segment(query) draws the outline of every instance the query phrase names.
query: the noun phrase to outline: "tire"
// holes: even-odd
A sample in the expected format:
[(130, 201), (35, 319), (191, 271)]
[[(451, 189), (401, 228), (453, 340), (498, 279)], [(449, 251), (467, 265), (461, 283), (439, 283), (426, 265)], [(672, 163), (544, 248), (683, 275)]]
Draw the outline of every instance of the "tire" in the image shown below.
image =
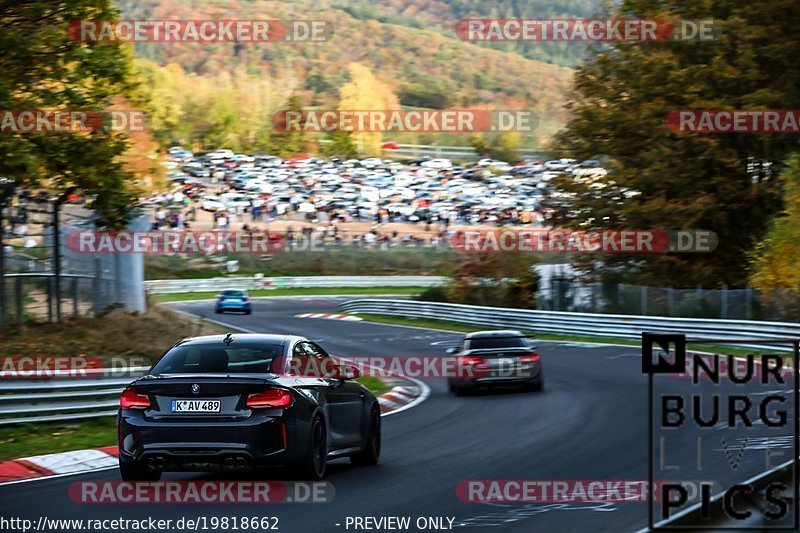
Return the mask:
[(217, 308), (215, 308), (215, 312), (216, 314), (220, 314), (222, 313), (221, 309)]
[(158, 481), (161, 477), (162, 471), (149, 469), (137, 463), (124, 463), (120, 460), (119, 467), (120, 475), (123, 481), (129, 482), (138, 481)]
[(246, 315), (250, 315), (252, 314), (252, 310), (251, 309), (247, 309), (245, 312)]
[(453, 393), (455, 396), (460, 397), (467, 395), (471, 388), (465, 385), (460, 386), (452, 383), (448, 383), (448, 388), (449, 392)]
[(459, 395), (459, 392), (462, 388), (449, 382), (448, 385), (448, 390), (449, 392), (454, 394)]
[(373, 410), (370, 416), (370, 422), (367, 433), (364, 449), (360, 452), (351, 456), (350, 459), (351, 463), (356, 466), (373, 466), (379, 463), (381, 444), (381, 420), (379, 410)]
[(320, 416), (315, 416), (312, 422), (310, 431), (308, 448), (305, 456), (295, 469), (298, 475), (300, 480), (315, 481), (323, 480), (326, 471), (327, 455), (327, 435), (325, 425)]

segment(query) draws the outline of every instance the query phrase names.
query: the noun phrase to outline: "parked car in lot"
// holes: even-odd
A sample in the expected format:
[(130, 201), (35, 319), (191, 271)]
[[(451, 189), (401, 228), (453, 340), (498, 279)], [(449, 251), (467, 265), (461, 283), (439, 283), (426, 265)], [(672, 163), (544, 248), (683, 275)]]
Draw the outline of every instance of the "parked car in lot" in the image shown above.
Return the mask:
[(217, 298), (215, 308), (217, 314), (227, 311), (239, 311), (248, 314), (252, 313), (251, 303), (247, 290), (231, 289), (221, 291)]
[[(402, 163), (377, 157), (345, 160), (297, 156), (285, 160), (265, 153), (235, 154), (228, 150), (218, 150), (202, 156), (191, 155), (188, 160), (178, 158), (189, 152), (175, 146), (169, 156), (177, 167), (169, 175), (174, 189), (192, 178), (201, 186), (182, 192), (201, 201), (200, 208), (209, 211), (227, 210), (241, 216), (259, 203), (268, 202), (270, 216), (298, 215), (313, 218), (314, 213), (325, 212), (329, 219), (372, 218), (385, 212), (390, 222), (439, 222), (462, 223), (545, 224), (547, 211), (554, 207), (555, 179), (571, 177), (576, 180), (606, 181), (606, 169), (596, 166), (600, 161), (588, 160), (579, 165), (575, 159), (550, 160), (546, 165), (537, 159), (528, 159), (512, 167), (506, 162), (487, 158), (454, 166), (450, 159), (425, 157)], [(213, 194), (211, 189), (203, 190), (202, 185), (228, 191)], [(446, 239), (437, 242), (446, 245)]]
[(470, 333), (464, 337), (459, 347), (448, 349), (448, 353), (455, 354), (459, 360), (459, 367), (470, 370), (470, 376), (459, 375), (448, 379), (449, 390), (458, 396), (477, 388), (508, 385), (520, 385), (527, 389), (538, 391), (543, 389), (543, 378), (539, 353), (535, 353), (535, 346), (521, 332), (513, 330), (489, 330)]
[(233, 151), (229, 149), (220, 149), (213, 151), (205, 155), (210, 159), (229, 159), (234, 157)]
[(224, 204), (225, 207), (229, 209), (235, 209), (239, 208), (243, 209), (249, 207), (251, 203), (250, 199), (246, 195), (235, 193), (225, 193), (220, 195), (220, 199)]
[[(119, 466), (121, 476), (124, 481), (156, 481), (166, 471), (217, 471), (234, 472), (270, 466), (288, 466), (298, 478), (313, 480), (323, 479), (328, 459), (348, 457), (355, 466), (375, 465), (379, 461), (381, 442), (381, 421), (378, 401), (370, 391), (353, 379), (359, 376), (357, 368), (338, 363), (317, 344), (298, 336), (255, 334), (227, 334), (183, 339), (168, 350), (144, 376), (132, 382), (121, 395), (118, 414)], [(301, 371), (309, 368), (327, 369), (323, 375)]]
[(435, 169), (448, 169), (453, 167), (452, 162), (448, 159), (431, 159), (421, 163), (420, 166), (424, 168)]
[(207, 211), (214, 211), (225, 208), (226, 204), (218, 197), (214, 196), (202, 196), (200, 199), (200, 209)]

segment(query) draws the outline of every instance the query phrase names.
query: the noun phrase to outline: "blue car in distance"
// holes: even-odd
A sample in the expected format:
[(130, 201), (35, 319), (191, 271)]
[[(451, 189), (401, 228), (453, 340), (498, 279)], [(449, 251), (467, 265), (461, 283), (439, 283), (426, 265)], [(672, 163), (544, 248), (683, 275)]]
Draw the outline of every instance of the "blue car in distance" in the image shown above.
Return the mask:
[(223, 290), (217, 297), (215, 312), (218, 313), (222, 313), (226, 311), (236, 311), (243, 312), (246, 314), (251, 314), (251, 304), (249, 296), (246, 290), (234, 289), (229, 289), (227, 290)]

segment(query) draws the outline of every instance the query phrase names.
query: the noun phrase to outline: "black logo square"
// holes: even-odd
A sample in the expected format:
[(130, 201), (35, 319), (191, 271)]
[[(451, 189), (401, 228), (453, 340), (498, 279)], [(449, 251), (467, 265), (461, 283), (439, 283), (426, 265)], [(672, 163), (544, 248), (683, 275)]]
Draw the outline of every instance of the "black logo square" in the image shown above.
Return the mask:
[[(685, 370), (686, 364), (686, 337), (682, 334), (642, 333), (642, 372), (646, 374), (680, 374)], [(654, 361), (654, 347), (658, 348), (665, 353), (673, 353), (672, 361), (660, 354)]]

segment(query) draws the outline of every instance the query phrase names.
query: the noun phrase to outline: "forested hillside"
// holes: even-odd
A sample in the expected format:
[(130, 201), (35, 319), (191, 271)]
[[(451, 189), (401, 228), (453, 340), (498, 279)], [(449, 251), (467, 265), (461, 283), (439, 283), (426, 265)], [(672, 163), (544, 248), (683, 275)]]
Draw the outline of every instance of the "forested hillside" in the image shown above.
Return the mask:
[[(416, 27), (354, 16), (355, 12), (332, 3), (248, 1), (152, 0), (120, 0), (118, 4), (125, 19), (303, 19), (324, 20), (333, 25), (333, 36), (325, 43), (138, 43), (134, 50), (141, 59), (137, 66), (145, 75), (144, 89), (156, 106), (156, 132), (169, 136), (170, 121), (192, 131), (191, 139), (226, 136), (237, 146), (245, 148), (263, 134), (272, 113), (292, 94), (297, 94), (304, 106), (337, 106), (340, 88), (348, 81), (349, 64), (357, 63), (367, 67), (396, 94), (402, 106), (433, 108), (480, 107), (534, 109), (541, 121), (534, 138), (523, 141), (528, 145), (541, 145), (563, 124), (566, 115), (563, 105), (572, 80), (572, 70), (532, 60), (515, 53), (483, 48), (419, 23)], [(260, 121), (239, 132), (234, 131), (238, 123)], [(244, 105), (257, 112), (240, 116)]]

